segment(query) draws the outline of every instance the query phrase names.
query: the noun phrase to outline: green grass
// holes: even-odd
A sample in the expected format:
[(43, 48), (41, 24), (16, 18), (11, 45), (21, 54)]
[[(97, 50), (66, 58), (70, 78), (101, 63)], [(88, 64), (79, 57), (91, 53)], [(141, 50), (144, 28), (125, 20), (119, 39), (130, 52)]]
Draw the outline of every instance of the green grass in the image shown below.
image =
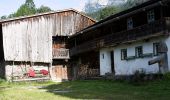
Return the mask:
[[(44, 83), (10, 83), (4, 82), (4, 81), (0, 83), (0, 100), (56, 100), (81, 99), (97, 99), (118, 100), (170, 100), (170, 80), (166, 80), (151, 82), (141, 85), (133, 85), (129, 83), (125, 82), (112, 81), (104, 80), (97, 80), (93, 81), (76, 81), (61, 83), (46, 82)], [(55, 89), (60, 90), (69, 91), (66, 93), (56, 93), (52, 91), (57, 90)], [(37, 88), (40, 87), (41, 85), (41, 88)]]

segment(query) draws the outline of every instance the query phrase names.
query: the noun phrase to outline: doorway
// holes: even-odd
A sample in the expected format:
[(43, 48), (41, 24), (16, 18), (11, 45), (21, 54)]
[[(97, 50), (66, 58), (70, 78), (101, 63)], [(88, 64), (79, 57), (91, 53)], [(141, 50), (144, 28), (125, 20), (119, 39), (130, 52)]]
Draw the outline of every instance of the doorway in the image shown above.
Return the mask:
[(115, 74), (114, 61), (114, 51), (112, 51), (110, 52), (111, 62), (111, 70), (113, 74)]

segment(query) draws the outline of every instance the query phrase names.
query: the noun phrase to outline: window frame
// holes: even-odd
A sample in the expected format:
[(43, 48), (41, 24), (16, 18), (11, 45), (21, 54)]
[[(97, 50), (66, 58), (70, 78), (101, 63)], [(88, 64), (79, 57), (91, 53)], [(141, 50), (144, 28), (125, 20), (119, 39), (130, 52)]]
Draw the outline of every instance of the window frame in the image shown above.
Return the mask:
[(127, 19), (127, 30), (133, 29), (134, 25), (133, 22), (133, 18), (131, 17)]
[(105, 59), (105, 54), (103, 52), (102, 57), (102, 59)]
[(147, 13), (147, 19), (148, 23), (151, 23), (155, 21), (155, 10), (153, 8), (151, 11), (150, 9)]
[(127, 58), (127, 49), (121, 49), (121, 60), (126, 60)]
[[(143, 52), (143, 46), (138, 46), (136, 47), (135, 48), (135, 54), (136, 58), (142, 58)], [(139, 49), (141, 49), (141, 54), (139, 53)]]
[(156, 42), (154, 43), (153, 44), (153, 54), (154, 56), (158, 56), (160, 54), (158, 52), (159, 44), (160, 43)]

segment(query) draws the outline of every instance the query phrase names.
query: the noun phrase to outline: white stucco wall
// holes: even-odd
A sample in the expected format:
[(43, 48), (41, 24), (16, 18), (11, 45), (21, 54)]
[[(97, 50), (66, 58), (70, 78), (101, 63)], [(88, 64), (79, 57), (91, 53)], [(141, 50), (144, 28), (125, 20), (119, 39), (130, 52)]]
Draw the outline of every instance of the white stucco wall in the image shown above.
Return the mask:
[(165, 39), (165, 43), (167, 44), (168, 50), (168, 54), (167, 52), (168, 58), (168, 62), (169, 70), (170, 72), (170, 37)]
[[(157, 57), (156, 56), (150, 57), (140, 58), (136, 58), (132, 60), (121, 60), (121, 49), (127, 49), (127, 56), (135, 56), (135, 47), (142, 46), (143, 46), (143, 54), (152, 53), (153, 53), (153, 43), (155, 43), (161, 41), (161, 40), (166, 42), (165, 43), (168, 45), (169, 52), (168, 50), (168, 57), (170, 57), (170, 45), (167, 44), (170, 44), (170, 38), (154, 38), (156, 39), (151, 39), (148, 41), (141, 41), (129, 44), (126, 44), (111, 48), (107, 48), (103, 49), (100, 50), (100, 74), (103, 75), (108, 72), (111, 72), (111, 66), (110, 55), (109, 55), (111, 50), (114, 51), (114, 59), (115, 75), (132, 75), (137, 70), (142, 70), (142, 69), (146, 71), (146, 73), (157, 73), (159, 70), (158, 64), (150, 65), (148, 65), (148, 61), (153, 59)], [(102, 54), (105, 54), (105, 59), (102, 58)], [(170, 66), (170, 59), (168, 59), (169, 65)], [(168, 68), (170, 69), (170, 67)]]
[[(100, 75), (105, 75), (105, 73), (111, 73), (111, 59), (110, 50), (108, 49), (101, 49), (100, 52)], [(104, 54), (104, 59), (103, 57)]]

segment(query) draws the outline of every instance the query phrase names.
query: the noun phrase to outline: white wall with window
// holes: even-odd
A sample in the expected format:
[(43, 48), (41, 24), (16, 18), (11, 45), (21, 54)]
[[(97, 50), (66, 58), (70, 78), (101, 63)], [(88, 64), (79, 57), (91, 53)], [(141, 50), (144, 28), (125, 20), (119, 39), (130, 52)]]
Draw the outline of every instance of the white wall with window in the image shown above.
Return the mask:
[(170, 37), (168, 38), (166, 38), (165, 41), (167, 45), (168, 49), (168, 54), (167, 52), (168, 58), (168, 62), (169, 70), (170, 72)]
[[(169, 67), (170, 65), (170, 45), (167, 44), (170, 44), (170, 38), (154, 38), (156, 39), (151, 39), (146, 41), (142, 40), (144, 41), (135, 42), (130, 44), (126, 44), (111, 48), (106, 49), (101, 49), (100, 52), (100, 67), (101, 75), (103, 75), (108, 72), (111, 72), (110, 57), (110, 53), (109, 51), (113, 50), (114, 52), (114, 61), (115, 75), (130, 75), (134, 74), (135, 71), (139, 70), (143, 70), (147, 73), (155, 73), (159, 72), (159, 68), (158, 63), (152, 65), (148, 65), (148, 61), (149, 61), (157, 57), (157, 46), (156, 44), (162, 40), (162, 41), (166, 41), (165, 42), (168, 46), (169, 51), (168, 52), (168, 57)], [(106, 54), (105, 55), (103, 59), (102, 54)], [(142, 52), (141, 50), (142, 47)], [(143, 54), (140, 54), (141, 53)], [(169, 68), (170, 70), (170, 67)]]

